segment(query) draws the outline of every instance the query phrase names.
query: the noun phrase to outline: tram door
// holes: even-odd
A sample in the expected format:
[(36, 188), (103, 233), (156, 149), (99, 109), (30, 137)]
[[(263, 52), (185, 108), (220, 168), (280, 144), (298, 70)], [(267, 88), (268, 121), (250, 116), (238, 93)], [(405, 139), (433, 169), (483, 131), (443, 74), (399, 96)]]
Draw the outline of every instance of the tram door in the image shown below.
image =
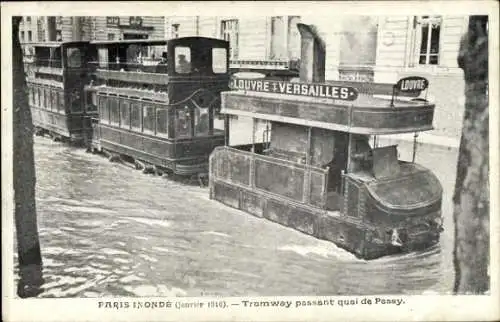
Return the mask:
[(331, 162), (328, 164), (329, 170), (328, 176), (327, 201), (327, 208), (330, 210), (340, 210), (342, 203), (342, 171), (346, 169), (348, 160), (349, 138), (349, 134), (342, 132), (334, 132), (333, 138), (334, 142), (333, 153)]

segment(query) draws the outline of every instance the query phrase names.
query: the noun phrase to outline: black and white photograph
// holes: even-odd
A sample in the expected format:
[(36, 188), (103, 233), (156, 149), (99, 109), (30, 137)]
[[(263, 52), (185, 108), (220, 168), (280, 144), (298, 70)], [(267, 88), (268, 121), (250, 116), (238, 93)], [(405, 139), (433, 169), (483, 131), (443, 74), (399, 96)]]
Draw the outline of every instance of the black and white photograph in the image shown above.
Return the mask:
[[(440, 2), (442, 6), (408, 2), (347, 1), (321, 2), (145, 2), (50, 2), (2, 3), (2, 242), (3, 320), (84, 321), (97, 320), (212, 321), (233, 320), (347, 321), (412, 320), (499, 320), (498, 297), (498, 2), (470, 1)], [(46, 314), (30, 314), (29, 305), (40, 305)]]

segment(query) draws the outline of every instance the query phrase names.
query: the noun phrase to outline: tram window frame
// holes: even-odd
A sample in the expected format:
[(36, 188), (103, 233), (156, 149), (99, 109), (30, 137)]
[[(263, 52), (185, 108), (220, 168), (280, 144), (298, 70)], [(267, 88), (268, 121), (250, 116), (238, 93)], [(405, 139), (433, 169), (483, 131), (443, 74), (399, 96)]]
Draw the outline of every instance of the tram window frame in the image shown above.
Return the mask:
[(70, 105), (71, 112), (75, 113), (79, 113), (82, 112), (82, 101), (81, 94), (80, 90), (75, 88), (74, 90), (69, 93)]
[(98, 104), (97, 94), (95, 91), (89, 90), (86, 93), (86, 108), (87, 112), (94, 112), (98, 111), (98, 107), (97, 102)]
[(52, 111), (57, 112), (59, 108), (58, 105), (58, 95), (57, 90), (53, 89), (51, 91), (51, 107)]
[(122, 98), (119, 103), (120, 117), (120, 126), (121, 128), (130, 129), (131, 127), (131, 102)]
[[(212, 72), (215, 74), (223, 74), (227, 73), (227, 62), (228, 52), (226, 48), (220, 47), (216, 47), (212, 48)], [(215, 58), (218, 56), (217, 52), (221, 52), (224, 54), (223, 59), (223, 71), (222, 68), (222, 58), (219, 60)], [(220, 66), (218, 65), (221, 64)]]
[(131, 130), (139, 132), (142, 132), (142, 107), (140, 101), (135, 100), (131, 100), (133, 101), (130, 101), (130, 126)]
[(107, 69), (109, 66), (109, 56), (108, 49), (106, 48), (99, 48), (98, 51), (98, 68), (102, 68)]
[[(174, 61), (175, 73), (185, 75), (191, 74), (193, 72), (192, 59), (192, 55), (191, 48), (186, 46), (176, 46), (174, 50)], [(187, 58), (187, 62), (189, 65), (189, 70), (183, 70), (179, 64), (177, 59), (183, 56)]]
[[(156, 104), (156, 134), (159, 136), (164, 137), (168, 137), (169, 119), (169, 110), (167, 106), (158, 104), (157, 106)], [(164, 119), (160, 121), (160, 114), (164, 114)], [(159, 124), (161, 124), (164, 126), (159, 126)]]
[[(178, 138), (189, 138), (193, 137), (192, 114), (192, 109), (190, 108), (186, 108), (182, 107), (184, 108), (177, 108), (175, 112), (175, 137)], [(189, 127), (187, 131), (185, 132), (186, 134), (181, 135), (179, 130), (181, 117), (180, 116), (181, 113), (185, 114), (186, 118), (188, 121), (186, 123)]]
[[(67, 47), (65, 55), (67, 68), (83, 68), (83, 54), (81, 49), (77, 47)], [(71, 60), (75, 57), (70, 56), (74, 54), (74, 53), (78, 53), (79, 55), (78, 64), (71, 64), (75, 62), (77, 61), (75, 60)]]
[(40, 87), (39, 87), (38, 91), (39, 93), (39, 97), (40, 107), (43, 109), (47, 108), (45, 106), (45, 97), (44, 88)]
[(64, 92), (62, 91), (58, 91), (58, 109), (59, 113), (64, 114), (66, 113), (65, 108), (65, 103)]
[(105, 121), (101, 123), (107, 122), (108, 125), (110, 121), (109, 113), (109, 110), (107, 102), (107, 96), (99, 96), (99, 116), (100, 120)]
[(117, 96), (108, 96), (108, 100), (109, 118), (109, 124), (112, 125), (116, 126), (120, 126), (120, 112), (119, 101)]
[(46, 89), (45, 87), (45, 103), (48, 110), (52, 110), (51, 89), (47, 87)]
[[(195, 137), (200, 137), (209, 136), (211, 131), (210, 130), (210, 114), (211, 110), (208, 106), (207, 108), (202, 110), (206, 110), (206, 113), (197, 113), (202, 109), (195, 109), (194, 113), (194, 129), (193, 127)], [(201, 123), (200, 122), (200, 118), (203, 114), (207, 116), (206, 123), (207, 121), (206, 127), (206, 131), (198, 131), (198, 127)]]
[(143, 102), (142, 107), (143, 132), (146, 133), (155, 134), (156, 122), (156, 110), (155, 106), (153, 102)]
[(34, 101), (34, 93), (33, 88), (34, 87), (30, 86), (28, 87), (29, 103), (31, 106), (35, 106)]
[(38, 101), (37, 90), (36, 86), (32, 86), (31, 88), (33, 97), (33, 105), (34, 107), (38, 107)]

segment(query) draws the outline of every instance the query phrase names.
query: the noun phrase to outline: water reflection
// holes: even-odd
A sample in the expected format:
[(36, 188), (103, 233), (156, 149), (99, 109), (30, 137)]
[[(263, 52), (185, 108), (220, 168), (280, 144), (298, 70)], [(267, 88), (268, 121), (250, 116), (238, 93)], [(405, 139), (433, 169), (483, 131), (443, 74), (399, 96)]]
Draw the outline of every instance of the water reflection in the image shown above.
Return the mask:
[[(445, 190), (445, 230), (440, 245), (424, 252), (386, 257), (371, 261), (360, 260), (329, 242), (318, 240), (282, 226), (251, 216), (209, 200), (207, 189), (184, 185), (159, 177), (145, 175), (120, 164), (110, 163), (103, 158), (41, 138), (36, 138), (35, 151), (37, 171), (37, 203), (45, 281), (41, 297), (200, 296), (207, 294), (226, 296), (411, 294), (451, 292), (453, 281), (452, 257), (453, 237), (450, 198), (456, 170), (448, 165), (456, 163), (456, 151), (420, 146), (417, 161), (437, 172)], [(411, 146), (399, 148), (403, 158), (406, 152), (411, 156)], [(426, 160), (443, 160), (441, 164), (425, 164)]]

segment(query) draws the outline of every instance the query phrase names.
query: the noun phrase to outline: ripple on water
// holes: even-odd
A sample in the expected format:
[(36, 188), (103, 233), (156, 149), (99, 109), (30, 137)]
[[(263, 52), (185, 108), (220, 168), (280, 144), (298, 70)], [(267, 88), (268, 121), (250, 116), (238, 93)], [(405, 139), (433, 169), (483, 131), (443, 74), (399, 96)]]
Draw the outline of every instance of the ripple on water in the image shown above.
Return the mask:
[(122, 283), (128, 283), (132, 282), (139, 281), (139, 282), (144, 281), (144, 278), (139, 277), (133, 274), (126, 276), (120, 279), (119, 281)]
[(129, 286), (125, 286), (124, 289), (129, 292), (134, 294), (140, 297), (177, 297), (186, 296), (187, 292), (182, 289), (174, 287), (169, 289), (166, 285), (161, 284), (156, 287), (149, 285)]
[(145, 254), (140, 254), (139, 256), (145, 260), (149, 262), (158, 262), (158, 260), (156, 258), (149, 256)]
[(159, 219), (155, 219), (139, 217), (124, 217), (124, 218), (140, 223), (150, 226), (158, 226), (167, 227), (171, 226), (171, 223), (165, 220)]
[(177, 253), (177, 252), (163, 247), (155, 246), (151, 248), (153, 249), (151, 250), (153, 250), (166, 253)]
[(131, 263), (131, 260), (123, 258), (118, 257), (114, 257), (112, 260), (113, 262), (123, 264), (127, 264)]
[(231, 236), (227, 234), (219, 232), (213, 231), (205, 231), (201, 233), (203, 234), (212, 235), (221, 237), (230, 238)]
[(122, 250), (115, 249), (109, 248), (104, 248), (100, 250), (102, 251), (101, 252), (107, 255), (130, 255), (129, 253)]
[(358, 259), (352, 254), (346, 251), (341, 249), (330, 243), (324, 244), (306, 246), (304, 245), (285, 245), (278, 248), (278, 250), (285, 251), (293, 252), (300, 255), (305, 257), (313, 255), (319, 256), (325, 258), (332, 258), (344, 260), (349, 261), (364, 261), (359, 259)]

